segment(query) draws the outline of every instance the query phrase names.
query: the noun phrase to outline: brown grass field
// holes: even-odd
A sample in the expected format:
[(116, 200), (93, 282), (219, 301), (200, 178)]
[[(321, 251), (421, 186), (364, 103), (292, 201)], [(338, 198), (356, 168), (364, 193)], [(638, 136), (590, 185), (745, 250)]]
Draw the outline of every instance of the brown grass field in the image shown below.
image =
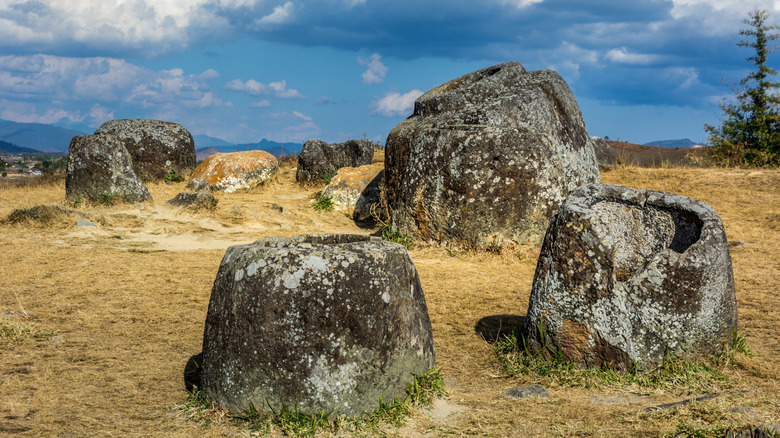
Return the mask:
[[(217, 211), (191, 214), (164, 204), (185, 187), (184, 183), (149, 185), (155, 205), (76, 206), (98, 224), (98, 228), (77, 228), (75, 214), (55, 213), (48, 222), (0, 223), (0, 436), (92, 437), (97, 436), (148, 436), (193, 437), (249, 436), (248, 432), (230, 421), (198, 422), (187, 418), (181, 407), (188, 397), (183, 375), (187, 360), (200, 352), (208, 299), (220, 261), (227, 246), (270, 236), (290, 236), (303, 233), (370, 233), (376, 230), (359, 229), (343, 212), (315, 212), (310, 206), (317, 187), (300, 187), (294, 183), (294, 167), (283, 167), (275, 183), (243, 193), (219, 194)], [(739, 356), (723, 370), (729, 380), (718, 390), (732, 395), (648, 414), (644, 408), (704, 395), (687, 389), (605, 388), (565, 387), (553, 381), (543, 382), (552, 395), (548, 398), (515, 400), (501, 395), (508, 389), (535, 381), (531, 378), (509, 378), (502, 375), (491, 346), (477, 331), (479, 321), (494, 321), (499, 314), (520, 317), (526, 313), (537, 253), (535, 249), (499, 254), (418, 245), (410, 251), (421, 278), (433, 326), (437, 363), (445, 377), (448, 396), (430, 409), (416, 410), (401, 428), (387, 424), (380, 431), (387, 436), (661, 436), (674, 432), (679, 423), (697, 427), (780, 425), (780, 170), (740, 169), (643, 168), (621, 166), (601, 174), (604, 182), (677, 193), (705, 201), (721, 215), (729, 240), (744, 242), (731, 247), (741, 332), (755, 356)], [(15, 210), (45, 204), (68, 206), (62, 181), (50, 186), (0, 188), (0, 219)], [(286, 208), (284, 213), (270, 206), (274, 203)]]

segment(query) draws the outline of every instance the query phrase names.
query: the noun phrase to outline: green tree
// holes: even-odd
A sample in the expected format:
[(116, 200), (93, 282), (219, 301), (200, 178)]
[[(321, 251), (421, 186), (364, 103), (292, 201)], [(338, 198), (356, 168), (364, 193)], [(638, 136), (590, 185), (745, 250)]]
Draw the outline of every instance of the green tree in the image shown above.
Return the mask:
[(753, 49), (755, 54), (747, 58), (756, 68), (735, 86), (736, 103), (724, 103), (720, 105), (724, 116), (721, 126), (704, 125), (709, 134), (710, 156), (720, 163), (730, 165), (780, 165), (780, 98), (778, 94), (780, 83), (772, 79), (778, 73), (766, 63), (768, 56), (777, 48), (769, 43), (778, 39), (780, 34), (772, 32), (779, 29), (778, 25), (767, 23), (770, 13), (766, 10), (754, 10), (744, 22), (751, 27), (740, 31), (740, 35), (748, 37), (736, 45)]

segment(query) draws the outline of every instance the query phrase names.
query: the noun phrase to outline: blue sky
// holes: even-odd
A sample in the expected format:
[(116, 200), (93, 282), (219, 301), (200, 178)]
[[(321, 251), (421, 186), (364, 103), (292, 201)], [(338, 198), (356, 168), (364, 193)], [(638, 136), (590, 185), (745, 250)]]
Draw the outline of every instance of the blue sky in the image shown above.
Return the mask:
[(721, 80), (740, 79), (750, 70), (748, 49), (736, 47), (746, 14), (756, 8), (780, 11), (780, 0), (481, 0), (101, 0), (0, 0), (0, 119), (55, 124), (90, 131), (111, 118), (153, 118), (181, 123), (194, 134), (206, 134), (233, 142), (253, 142), (262, 139), (302, 142), (313, 137), (335, 142), (364, 136), (383, 143), (389, 131), (411, 112), (414, 99), (423, 92), (465, 73), (507, 61), (520, 61), (528, 70), (549, 69), (558, 71), (570, 85), (581, 108), (590, 134), (641, 143), (686, 137), (696, 141), (705, 141), (704, 123), (717, 124), (721, 115), (717, 104), (731, 92)]

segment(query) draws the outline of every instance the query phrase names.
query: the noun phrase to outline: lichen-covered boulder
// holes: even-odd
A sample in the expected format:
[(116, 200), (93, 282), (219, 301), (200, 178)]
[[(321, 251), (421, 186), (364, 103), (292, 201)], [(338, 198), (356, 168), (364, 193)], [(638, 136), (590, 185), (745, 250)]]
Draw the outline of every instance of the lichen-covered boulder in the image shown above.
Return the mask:
[(391, 209), (391, 225), (394, 231), (426, 239), (481, 244), (498, 241), (511, 241), (522, 244), (539, 244), (550, 219), (571, 190), (581, 185), (600, 181), (594, 151), (578, 106), (568, 86), (557, 73), (550, 71), (526, 71), (520, 63), (512, 62), (473, 72), (431, 90), (416, 100), (414, 114), (394, 128), (387, 138), (385, 153), (385, 183), (386, 197)]
[(266, 238), (252, 244), (229, 247), (223, 259), (211, 294), (204, 334), (201, 388), (213, 401), (234, 412), (245, 411), (252, 404), (257, 408), (297, 408), (306, 413), (334, 412), (340, 415), (354, 416), (378, 408), (380, 400), (388, 401), (402, 395), (414, 376), (433, 367), (435, 360), (431, 328), (424, 296), (414, 264), (403, 246), (367, 236), (351, 235), (305, 235), (292, 238)]
[(737, 327), (737, 311), (731, 261), (726, 238), (720, 218), (712, 208), (696, 200), (668, 193), (644, 191), (614, 185), (595, 184), (581, 187), (570, 195), (550, 225), (539, 257), (529, 304), (525, 329), (529, 347), (534, 351), (546, 347), (555, 351), (560, 349), (565, 357), (580, 364), (599, 366), (605, 363), (617, 368), (628, 369), (635, 365), (640, 369), (649, 369), (662, 363), (665, 357), (688, 357), (707, 356), (719, 352), (732, 341)]
[(600, 168), (612, 168), (616, 163), (616, 155), (614, 149), (610, 146), (608, 142), (600, 137), (592, 136), (591, 138), (596, 158)]
[(323, 189), (322, 194), (331, 198), (336, 209), (350, 212), (355, 220), (362, 221), (370, 221), (372, 207), (379, 202), (379, 185), (382, 179), (384, 170), (383, 164), (373, 164), (357, 167), (344, 167), (339, 169), (328, 185)]
[(277, 171), (279, 164), (277, 159), (271, 154), (265, 151), (257, 150), (229, 153), (217, 153), (206, 158), (194, 171), (188, 183), (187, 187), (193, 190), (216, 190), (231, 193), (237, 190), (254, 188), (268, 181)]
[(140, 179), (152, 181), (163, 179), (172, 170), (179, 174), (183, 174), (195, 168), (196, 164), (196, 156), (193, 138), (187, 129), (176, 123), (155, 120), (135, 119), (118, 119), (105, 122), (96, 130), (94, 134), (113, 134), (119, 137), (132, 158), (134, 171)]
[(71, 200), (102, 201), (105, 197), (120, 198), (129, 202), (153, 200), (147, 188), (136, 176), (133, 170), (131, 157), (118, 137), (113, 135), (83, 135), (73, 137), (69, 146), (69, 150), (66, 173), (66, 197)]
[(298, 163), (296, 173), (296, 181), (301, 182), (317, 181), (327, 174), (333, 174), (342, 167), (357, 167), (373, 163), (374, 147), (372, 142), (368, 139), (350, 140), (340, 143), (328, 143), (318, 139), (312, 139), (305, 142), (301, 152), (298, 157)]

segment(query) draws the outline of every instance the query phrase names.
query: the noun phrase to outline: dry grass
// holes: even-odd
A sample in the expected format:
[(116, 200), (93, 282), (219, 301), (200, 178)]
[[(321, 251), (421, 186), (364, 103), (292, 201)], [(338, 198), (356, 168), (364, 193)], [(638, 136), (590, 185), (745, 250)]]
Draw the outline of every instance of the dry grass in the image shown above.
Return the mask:
[[(186, 420), (179, 407), (187, 398), (182, 374), (189, 358), (201, 351), (203, 328), (211, 287), (226, 246), (270, 236), (318, 232), (366, 233), (342, 214), (315, 212), (311, 207), (313, 189), (294, 184), (294, 166), (284, 166), (277, 181), (246, 193), (219, 194), (217, 211), (192, 214), (163, 204), (185, 188), (183, 183), (150, 185), (156, 204), (78, 207), (105, 219), (97, 229), (77, 229), (74, 218), (65, 217), (57, 227), (23, 223), (0, 225), (0, 246), (4, 256), (0, 273), (0, 329), (10, 335), (0, 338), (0, 436), (241, 436), (233, 424), (218, 421), (204, 424)], [(732, 248), (741, 332), (756, 355), (725, 371), (736, 390), (757, 389), (753, 392), (648, 414), (644, 408), (697, 395), (665, 390), (637, 393), (634, 388), (604, 390), (551, 386), (549, 399), (509, 400), (501, 392), (529, 381), (503, 377), (494, 361), (492, 346), (481, 336), (502, 325), (514, 325), (526, 311), (536, 259), (534, 252), (496, 254), (417, 246), (411, 252), (421, 278), (434, 330), (437, 363), (447, 380), (449, 410), (414, 413), (404, 428), (385, 427), (389, 436), (658, 436), (674, 430), (679, 422), (700, 427), (716, 425), (780, 423), (780, 345), (777, 334), (780, 327), (780, 257), (780, 171), (699, 169), (649, 169), (626, 167), (603, 173), (604, 182), (678, 193), (697, 198), (716, 208), (725, 223), (728, 239), (747, 243)], [(0, 218), (6, 218), (13, 210), (51, 203), (67, 206), (61, 185), (0, 189)], [(66, 342), (49, 342), (54, 332)]]

